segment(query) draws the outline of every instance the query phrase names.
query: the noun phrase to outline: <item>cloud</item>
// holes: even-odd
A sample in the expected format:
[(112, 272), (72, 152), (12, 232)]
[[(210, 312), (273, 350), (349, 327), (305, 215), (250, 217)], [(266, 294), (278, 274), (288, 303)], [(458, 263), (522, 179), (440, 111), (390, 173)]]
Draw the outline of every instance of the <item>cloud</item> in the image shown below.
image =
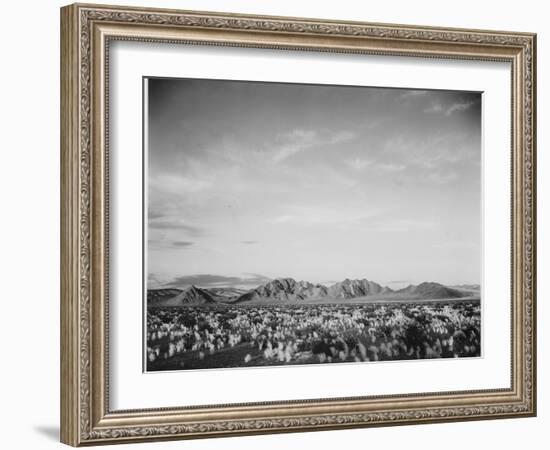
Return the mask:
[(252, 245), (260, 243), (258, 241), (252, 240), (245, 240), (240, 242), (243, 244)]
[(317, 146), (326, 145), (334, 145), (350, 141), (356, 138), (357, 134), (351, 131), (345, 130), (334, 131), (330, 130), (323, 130), (319, 131), (308, 129), (296, 129), (291, 132), (278, 135), (272, 145), (274, 152), (272, 158), (272, 162), (279, 163), (300, 152), (311, 149)]
[(399, 162), (398, 165), (404, 165), (407, 167), (432, 170), (447, 166), (447, 168), (456, 164), (479, 164), (481, 156), (480, 143), (474, 136), (467, 136), (462, 133), (456, 133), (452, 135), (433, 134), (434, 136), (421, 139), (417, 138), (412, 138), (396, 137), (389, 140), (385, 145), (385, 150)]
[(274, 162), (278, 163), (297, 153), (307, 149), (313, 146), (317, 137), (317, 132), (312, 130), (295, 129), (291, 132), (280, 135), (276, 139), (280, 144), (272, 158)]
[(271, 281), (271, 278), (265, 276), (260, 274), (254, 273), (245, 273), (242, 275), (246, 275), (247, 277), (247, 279), (252, 279), (252, 280), (256, 279), (260, 280), (259, 279), (266, 281)]
[(442, 113), (447, 117), (451, 115), (456, 112), (462, 112), (467, 110), (472, 107), (476, 103), (473, 101), (466, 102), (456, 102), (446, 107), (439, 103), (432, 103), (430, 107), (423, 110), (426, 113)]
[(180, 230), (186, 232), (188, 235), (196, 237), (206, 235), (206, 228), (190, 225), (186, 222), (178, 219), (166, 219), (164, 220), (149, 220), (148, 225), (150, 229), (165, 230)]
[(468, 102), (460, 102), (452, 104), (445, 112), (445, 116), (449, 116), (455, 112), (460, 112), (464, 111), (468, 109), (475, 104), (472, 100)]
[(403, 164), (388, 163), (382, 162), (377, 162), (373, 160), (356, 157), (356, 158), (345, 160), (344, 163), (349, 167), (357, 171), (359, 171), (368, 168), (373, 171), (388, 172), (396, 172), (404, 170), (407, 167)]
[(163, 244), (165, 242), (159, 239), (153, 239), (149, 238), (147, 244), (148, 249), (159, 249), (164, 247)]
[(365, 159), (358, 157), (355, 158), (346, 160), (345, 159), (344, 163), (354, 170), (361, 170), (372, 165), (374, 161), (366, 159)]
[(147, 244), (149, 250), (163, 250), (168, 249), (168, 250), (177, 248), (178, 249), (183, 249), (188, 248), (194, 245), (195, 243), (191, 241), (179, 240), (172, 241), (168, 240), (164, 238), (159, 239), (155, 239), (149, 238)]
[(330, 134), (328, 141), (331, 144), (336, 144), (350, 141), (356, 138), (357, 134), (354, 132), (344, 130), (342, 131), (334, 132)]
[(186, 241), (174, 241), (173, 243), (172, 241), (172, 246), (176, 247), (180, 247), (183, 248), (188, 247), (194, 245), (194, 242)]
[(165, 283), (166, 281), (161, 278), (155, 273), (149, 273), (147, 277), (147, 285), (148, 289), (153, 289), (162, 287)]
[(427, 113), (438, 113), (442, 112), (444, 108), (443, 107), (441, 104), (437, 103), (433, 103), (429, 108), (424, 109), (424, 112)]
[(191, 194), (203, 191), (209, 189), (214, 185), (214, 181), (207, 177), (205, 177), (203, 173), (192, 173), (195, 171), (200, 171), (200, 167), (195, 167), (198, 163), (194, 162), (192, 158), (188, 158), (185, 165), (188, 169), (186, 174), (178, 173), (173, 174), (165, 173), (148, 176), (149, 189), (155, 189), (163, 193), (186, 193)]
[(454, 181), (458, 179), (458, 175), (454, 172), (445, 173), (433, 172), (428, 175), (427, 179), (430, 181), (435, 184), (441, 185), (449, 183)]
[(375, 167), (378, 171), (379, 170), (386, 172), (396, 172), (404, 170), (406, 166), (402, 164), (378, 163)]
[(391, 219), (383, 222), (377, 227), (379, 231), (394, 232), (405, 232), (427, 230), (434, 230), (439, 228), (439, 223), (434, 221), (425, 220), (409, 219)]
[(475, 163), (480, 161), (480, 151), (478, 150), (466, 148), (458, 148), (454, 149), (441, 145), (437, 152), (430, 152), (426, 151), (417, 153), (410, 161), (411, 164), (423, 169), (435, 169), (445, 165), (453, 165), (458, 163), (467, 162)]
[(359, 224), (374, 217), (380, 216), (381, 211), (377, 210), (364, 213), (360, 213), (337, 210), (330, 208), (312, 208), (292, 206), (288, 208), (286, 213), (272, 218), (268, 221), (271, 223), (280, 224), (287, 224), (303, 226), (322, 226), (326, 225), (337, 226), (350, 226)]
[(183, 287), (194, 285), (201, 287), (230, 287), (247, 286), (256, 287), (269, 281), (269, 278), (259, 274), (245, 273), (245, 277), (231, 276), (226, 276), (210, 274), (200, 274), (181, 276), (175, 278), (165, 284), (166, 286)]
[(161, 218), (165, 215), (161, 213), (153, 210), (152, 208), (149, 208), (148, 213), (148, 218), (149, 220)]
[(399, 99), (405, 100), (411, 98), (424, 96), (429, 92), (425, 90), (408, 90), (400, 95), (399, 94)]
[(366, 231), (388, 233), (396, 233), (416, 231), (430, 231), (439, 229), (440, 225), (438, 221), (426, 219), (419, 219), (395, 216), (396, 211), (389, 209), (379, 209), (364, 213), (357, 213), (352, 210), (347, 211), (343, 210), (336, 210), (332, 208), (292, 208), (291, 206), (286, 214), (279, 215), (269, 220), (269, 222), (279, 225), (292, 225), (304, 227), (320, 227), (324, 226), (337, 227), (347, 229), (354, 228)]

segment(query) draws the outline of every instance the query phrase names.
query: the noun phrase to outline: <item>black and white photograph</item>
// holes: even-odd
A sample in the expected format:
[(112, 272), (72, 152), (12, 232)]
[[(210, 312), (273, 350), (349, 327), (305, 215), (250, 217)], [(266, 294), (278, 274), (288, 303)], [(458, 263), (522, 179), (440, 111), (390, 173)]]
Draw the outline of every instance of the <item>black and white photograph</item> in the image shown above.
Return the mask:
[(480, 92), (223, 80), (145, 77), (144, 82), (144, 202), (143, 206), (144, 366), (146, 372), (341, 363), (368, 363), (441, 358), (469, 358), (482, 356), (481, 277), (482, 96)]

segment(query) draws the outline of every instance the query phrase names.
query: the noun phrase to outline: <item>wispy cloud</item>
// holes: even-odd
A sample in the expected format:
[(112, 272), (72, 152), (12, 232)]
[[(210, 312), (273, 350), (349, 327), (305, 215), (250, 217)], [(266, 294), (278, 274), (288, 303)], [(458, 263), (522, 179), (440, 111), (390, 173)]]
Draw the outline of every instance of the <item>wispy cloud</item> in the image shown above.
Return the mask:
[(183, 248), (192, 246), (195, 243), (188, 241), (173, 241), (172, 244), (175, 247), (179, 247)]
[(444, 106), (440, 103), (435, 102), (431, 104), (431, 106), (423, 110), (426, 113), (442, 113), (447, 117), (457, 112), (462, 112), (467, 110), (473, 106), (476, 103), (472, 101), (466, 102), (455, 102), (448, 106)]
[(402, 164), (382, 163), (378, 163), (375, 167), (375, 168), (384, 172), (398, 172), (403, 170), (407, 167), (406, 166)]
[(310, 130), (297, 129), (289, 133), (279, 135), (276, 141), (279, 142), (278, 148), (275, 152), (272, 158), (274, 162), (278, 163), (297, 153), (312, 147), (316, 140), (317, 132)]
[(149, 208), (148, 213), (148, 218), (149, 220), (154, 219), (158, 219), (164, 216), (164, 214), (158, 211), (156, 211), (151, 208)]
[(195, 285), (201, 287), (237, 287), (242, 286), (255, 287), (271, 280), (269, 278), (259, 274), (245, 274), (241, 277), (237, 276), (227, 276), (211, 274), (196, 274), (176, 277), (166, 283), (165, 286), (176, 287), (186, 287), (191, 285)]
[(399, 99), (404, 100), (412, 98), (421, 97), (427, 95), (429, 91), (423, 90), (408, 90), (399, 95)]
[(445, 110), (445, 115), (448, 116), (456, 112), (460, 112), (468, 110), (468, 109), (474, 105), (474, 104), (473, 100), (469, 102), (458, 102), (453, 104)]
[(244, 240), (240, 242), (243, 244), (250, 245), (254, 245), (259, 243), (258, 241), (252, 240)]
[(149, 273), (147, 277), (147, 285), (148, 289), (152, 289), (159, 288), (165, 285), (166, 281), (166, 280), (160, 277), (155, 273)]
[(357, 137), (357, 133), (347, 130), (341, 130), (343, 131), (331, 132), (328, 135), (328, 143), (332, 144), (336, 144), (350, 141), (356, 138)]
[(271, 160), (277, 164), (298, 153), (322, 145), (334, 145), (352, 140), (356, 137), (356, 133), (346, 130), (333, 131), (329, 130), (324, 130), (318, 131), (310, 129), (296, 129), (291, 132), (278, 135), (273, 144), (274, 153)]
[(462, 164), (467, 163), (479, 163), (481, 155), (479, 149), (479, 143), (474, 142), (472, 138), (461, 134), (451, 135), (440, 135), (436, 133), (428, 138), (421, 139), (398, 137), (388, 140), (383, 149), (388, 152), (395, 158), (399, 158), (399, 163), (394, 164), (404, 165), (414, 169), (428, 169), (430, 170), (439, 169), (444, 166), (450, 167), (458, 163)]
[(442, 144), (438, 151), (439, 152), (429, 151), (420, 151), (410, 159), (410, 164), (423, 169), (434, 169), (439, 168), (442, 166), (449, 166), (457, 163), (470, 161), (472, 162), (479, 161), (480, 156), (478, 152), (464, 148), (452, 149)]
[(391, 219), (385, 221), (377, 227), (379, 231), (395, 232), (395, 233), (416, 231), (427, 230), (434, 230), (439, 228), (439, 223), (435, 221), (426, 220), (408, 219)]
[(350, 226), (359, 224), (368, 219), (378, 216), (383, 213), (379, 210), (360, 213), (354, 211), (338, 210), (329, 207), (325, 208), (291, 207), (287, 208), (287, 212), (269, 219), (269, 223), (282, 224), (287, 224), (303, 226), (322, 226), (326, 225), (339, 226)]
[(148, 249), (153, 250), (159, 250), (182, 249), (187, 249), (193, 246), (196, 243), (192, 241), (176, 240), (170, 240), (163, 237), (161, 238), (149, 238), (147, 243)]
[[(186, 193), (191, 194), (202, 191), (211, 187), (215, 183), (211, 179), (206, 177), (202, 174), (194, 174), (189, 172), (184, 174), (179, 173), (173, 174), (158, 174), (149, 177), (149, 189), (156, 189), (164, 193)], [(191, 158), (188, 162), (192, 162)]]
[(430, 181), (435, 184), (440, 185), (446, 184), (458, 180), (458, 175), (454, 172), (444, 173), (434, 172), (433, 172), (428, 175), (429, 182)]
[(187, 233), (188, 235), (196, 237), (205, 235), (207, 232), (206, 228), (192, 225), (182, 220), (178, 219), (164, 219), (162, 220), (149, 220), (148, 225), (150, 229), (165, 230), (179, 230)]
[(351, 168), (355, 170), (361, 170), (373, 165), (374, 162), (371, 160), (358, 157), (350, 159), (344, 161), (345, 164)]
[(442, 105), (438, 103), (433, 103), (431, 106), (425, 109), (424, 110), (425, 113), (439, 113), (443, 111), (444, 109)]
[(345, 160), (344, 163), (349, 167), (357, 171), (360, 171), (366, 169), (383, 172), (398, 172), (403, 170), (407, 167), (403, 164), (396, 163), (378, 162), (373, 160), (357, 157), (351, 159)]

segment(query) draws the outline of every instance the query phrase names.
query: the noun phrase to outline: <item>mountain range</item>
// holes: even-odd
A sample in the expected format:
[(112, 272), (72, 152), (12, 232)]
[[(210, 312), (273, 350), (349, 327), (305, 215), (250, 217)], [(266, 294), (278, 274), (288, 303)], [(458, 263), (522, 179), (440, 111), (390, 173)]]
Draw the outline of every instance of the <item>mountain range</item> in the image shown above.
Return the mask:
[(302, 281), (297, 281), (292, 278), (279, 278), (270, 281), (253, 289), (246, 290), (229, 287), (202, 288), (193, 285), (183, 289), (170, 288), (166, 289), (148, 289), (147, 294), (147, 306), (178, 306), (212, 304), (300, 303), (323, 302), (341, 302), (356, 299), (367, 301), (372, 299), (403, 300), (423, 299), (427, 300), (464, 298), (472, 296), (472, 292), (464, 291), (433, 282), (426, 282), (416, 285), (410, 285), (400, 290), (393, 290), (388, 287), (366, 279), (346, 279), (329, 286)]

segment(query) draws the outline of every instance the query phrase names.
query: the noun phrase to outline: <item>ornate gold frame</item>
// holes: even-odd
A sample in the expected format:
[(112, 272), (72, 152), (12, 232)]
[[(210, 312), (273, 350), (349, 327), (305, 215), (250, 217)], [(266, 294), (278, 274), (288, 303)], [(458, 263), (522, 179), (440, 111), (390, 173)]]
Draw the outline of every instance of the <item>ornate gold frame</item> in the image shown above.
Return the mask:
[[(465, 420), (533, 416), (536, 412), (535, 263), (536, 259), (535, 162), (535, 67), (536, 38), (534, 34), (318, 20), (75, 4), (61, 9), (61, 396), (61, 441), (74, 446), (168, 439), (207, 437)], [(106, 170), (108, 159), (108, 125), (106, 69), (110, 41), (115, 39), (236, 46), (442, 58), (508, 61), (512, 67), (512, 304), (512, 382), (510, 388), (481, 391), (415, 394), (379, 397), (244, 404), (240, 405), (129, 411), (110, 411), (108, 401), (107, 264), (108, 176)]]

